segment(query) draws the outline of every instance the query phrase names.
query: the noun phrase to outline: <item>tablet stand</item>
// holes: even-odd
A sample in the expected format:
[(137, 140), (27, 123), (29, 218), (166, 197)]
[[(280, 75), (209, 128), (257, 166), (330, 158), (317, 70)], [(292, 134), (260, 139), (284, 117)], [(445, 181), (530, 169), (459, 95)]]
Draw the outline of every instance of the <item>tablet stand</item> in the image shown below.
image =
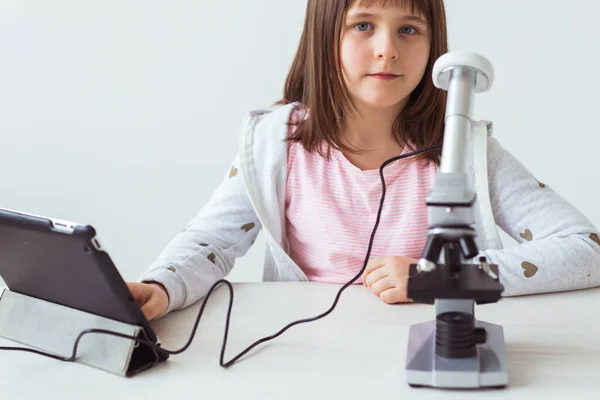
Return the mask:
[[(131, 336), (147, 339), (142, 327), (121, 322), (25, 295), (4, 289), (0, 297), (0, 337), (61, 357), (71, 357), (76, 339), (82, 331), (90, 329), (103, 329)], [(152, 367), (158, 363), (159, 357), (154, 349), (130, 339), (99, 333), (91, 333), (83, 336), (79, 343), (76, 357), (73, 361), (118, 375), (129, 377)]]

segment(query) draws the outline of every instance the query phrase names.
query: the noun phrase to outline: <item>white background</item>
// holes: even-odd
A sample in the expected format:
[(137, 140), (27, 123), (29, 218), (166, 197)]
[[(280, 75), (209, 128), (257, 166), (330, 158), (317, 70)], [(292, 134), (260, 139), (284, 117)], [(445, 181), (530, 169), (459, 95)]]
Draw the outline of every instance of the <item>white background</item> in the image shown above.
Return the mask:
[[(136, 280), (173, 236), (193, 218), (222, 179), (235, 154), (240, 123), (247, 110), (265, 107), (278, 100), (302, 30), (306, 0), (157, 1), (141, 0), (68, 1), (64, 0), (2, 0), (0, 8), (0, 206), (94, 225), (125, 280)], [(446, 0), (450, 50), (473, 50), (486, 56), (495, 66), (496, 80), (491, 92), (476, 96), (475, 118), (493, 120), (499, 141), (540, 179), (564, 196), (596, 224), (600, 225), (597, 191), (598, 116), (600, 56), (598, 52), (600, 2), (586, 0), (573, 0), (568, 3), (537, 0)], [(229, 279), (255, 281), (261, 278), (264, 241), (262, 234), (247, 255), (238, 261)]]

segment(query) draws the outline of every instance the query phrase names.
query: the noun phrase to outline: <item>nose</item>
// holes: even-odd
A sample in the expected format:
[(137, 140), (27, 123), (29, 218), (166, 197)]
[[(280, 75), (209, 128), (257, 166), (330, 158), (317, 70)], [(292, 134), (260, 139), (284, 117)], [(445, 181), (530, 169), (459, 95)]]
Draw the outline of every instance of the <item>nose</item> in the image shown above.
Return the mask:
[(376, 43), (374, 49), (374, 54), (377, 59), (390, 60), (397, 60), (399, 57), (399, 52), (396, 44), (392, 35), (388, 34), (382, 34), (376, 39)]

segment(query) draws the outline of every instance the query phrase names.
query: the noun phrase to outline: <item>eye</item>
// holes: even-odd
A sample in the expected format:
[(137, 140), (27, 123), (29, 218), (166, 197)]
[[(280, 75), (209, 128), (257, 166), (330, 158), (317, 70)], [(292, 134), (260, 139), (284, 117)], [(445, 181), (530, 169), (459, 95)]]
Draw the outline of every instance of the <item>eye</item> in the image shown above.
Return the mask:
[(400, 32), (403, 34), (413, 35), (414, 34), (418, 33), (418, 31), (415, 27), (411, 26), (407, 26), (400, 28)]
[(362, 22), (354, 25), (354, 29), (355, 29), (359, 31), (366, 31), (372, 28), (372, 26), (370, 23)]

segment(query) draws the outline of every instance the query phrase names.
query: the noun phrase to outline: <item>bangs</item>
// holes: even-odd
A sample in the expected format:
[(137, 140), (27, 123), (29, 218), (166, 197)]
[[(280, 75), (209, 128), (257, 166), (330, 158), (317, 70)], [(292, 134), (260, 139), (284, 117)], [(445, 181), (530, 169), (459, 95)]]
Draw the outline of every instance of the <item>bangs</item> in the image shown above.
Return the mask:
[(348, 8), (353, 6), (365, 8), (373, 7), (377, 8), (398, 7), (405, 8), (409, 8), (413, 14), (419, 14), (423, 16), (429, 15), (428, 14), (429, 9), (427, 0), (354, 0), (349, 3)]

